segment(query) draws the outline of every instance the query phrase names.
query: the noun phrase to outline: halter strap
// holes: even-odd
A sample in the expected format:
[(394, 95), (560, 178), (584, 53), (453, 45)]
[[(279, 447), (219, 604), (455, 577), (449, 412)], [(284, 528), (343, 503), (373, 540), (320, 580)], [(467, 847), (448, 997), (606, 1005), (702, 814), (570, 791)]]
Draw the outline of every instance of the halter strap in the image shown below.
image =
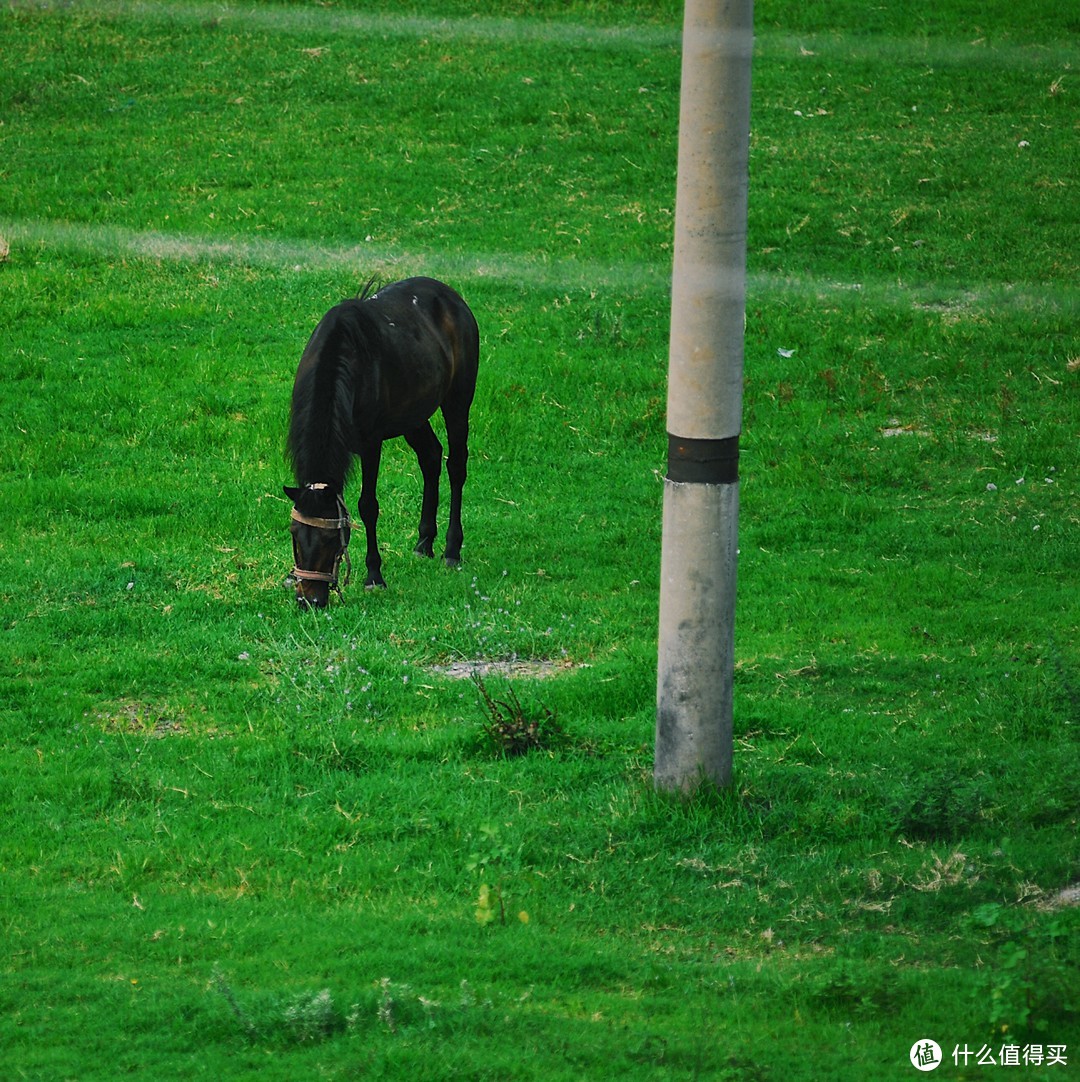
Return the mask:
[[(338, 531), (341, 546), (334, 560), (332, 572), (323, 572), (299, 568), (299, 554), (294, 536), (294, 567), (292, 573), (293, 577), (299, 580), (326, 582), (344, 599), (337, 576), (343, 559), (346, 565), (346, 573), (344, 585), (348, 585), (351, 578), (351, 563), (348, 552), (349, 538), (352, 523), (341, 495), (337, 493), (336, 498), (337, 507), (340, 514), (336, 519), (323, 518), (303, 515), (294, 507), (291, 513), (292, 520), (314, 528)], [(324, 490), (330, 487), (323, 483), (313, 483), (304, 487), (314, 491)]]
[(341, 517), (334, 519), (312, 517), (303, 515), (293, 507), (291, 515), (292, 520), (317, 528), (339, 530), (347, 527), (351, 529), (352, 523), (346, 511)]

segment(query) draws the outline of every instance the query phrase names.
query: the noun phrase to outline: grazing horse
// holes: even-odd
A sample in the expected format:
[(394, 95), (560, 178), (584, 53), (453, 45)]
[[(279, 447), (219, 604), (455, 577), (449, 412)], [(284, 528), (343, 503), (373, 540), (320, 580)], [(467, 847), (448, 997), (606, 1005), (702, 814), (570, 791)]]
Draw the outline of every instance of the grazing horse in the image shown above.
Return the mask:
[(451, 498), (444, 559), (447, 566), (459, 565), (462, 541), (461, 506), (466, 474), (469, 413), (476, 387), (480, 338), (475, 318), (463, 299), (447, 285), (421, 276), (388, 285), (371, 294), (371, 282), (358, 297), (335, 305), (320, 321), (303, 352), (294, 382), (287, 446), (298, 487), (284, 487), (294, 505), (291, 524), (298, 601), (302, 607), (324, 608), (332, 588), (341, 593), (337, 575), (343, 558), (347, 564), (351, 525), (342, 495), (354, 456), (359, 456), (362, 474), (358, 513), (366, 532), (366, 587), (385, 587), (375, 529), (379, 512), (376, 490), (383, 441), (402, 435), (416, 454), (424, 483), (416, 554), (433, 557), (443, 449), (429, 420), (441, 408), (448, 442), (447, 468)]

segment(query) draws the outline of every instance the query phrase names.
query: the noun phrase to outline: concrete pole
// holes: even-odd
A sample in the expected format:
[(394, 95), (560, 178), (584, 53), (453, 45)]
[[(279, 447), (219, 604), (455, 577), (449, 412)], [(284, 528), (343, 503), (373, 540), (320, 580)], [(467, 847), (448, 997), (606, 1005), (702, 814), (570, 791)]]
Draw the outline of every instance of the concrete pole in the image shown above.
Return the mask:
[(741, 425), (753, 0), (685, 0), (667, 415), (669, 442), (664, 492), (654, 785), (659, 789), (689, 794), (705, 782), (721, 788), (730, 784), (732, 769), (732, 723), (738, 499), (738, 444)]

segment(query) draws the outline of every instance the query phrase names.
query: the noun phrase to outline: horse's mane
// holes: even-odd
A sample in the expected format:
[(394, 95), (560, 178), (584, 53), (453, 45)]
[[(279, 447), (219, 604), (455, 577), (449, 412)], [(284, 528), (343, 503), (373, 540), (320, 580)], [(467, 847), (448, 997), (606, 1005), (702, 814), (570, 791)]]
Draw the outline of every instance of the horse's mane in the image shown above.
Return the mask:
[(359, 302), (366, 298), (370, 283), (356, 300), (344, 303), (333, 310), (311, 361), (302, 363), (294, 385), (287, 448), (297, 482), (301, 485), (326, 482), (338, 493), (343, 491), (353, 460), (353, 412), (357, 353), (364, 348), (363, 320)]
[(372, 275), (357, 293), (356, 300), (360, 301), (364, 301), (372, 297), (382, 288), (382, 284), (377, 275)]

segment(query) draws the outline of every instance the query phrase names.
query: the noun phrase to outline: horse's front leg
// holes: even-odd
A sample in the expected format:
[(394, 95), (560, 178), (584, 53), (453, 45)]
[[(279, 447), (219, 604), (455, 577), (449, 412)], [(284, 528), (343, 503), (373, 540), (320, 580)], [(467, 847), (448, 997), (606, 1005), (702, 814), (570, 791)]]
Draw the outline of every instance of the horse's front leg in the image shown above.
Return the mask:
[(416, 455), (423, 479), (423, 491), (418, 542), (414, 550), (416, 554), (430, 557), (434, 556), (434, 543), (437, 533), (437, 512), (439, 500), (439, 487), (442, 459), (442, 446), (428, 421), (405, 435), (405, 439)]
[(382, 444), (381, 440), (374, 440), (360, 450), (362, 481), (360, 498), (358, 504), (358, 512), (366, 533), (366, 562), (367, 574), (364, 585), (368, 588), (379, 587), (387, 587), (381, 572), (382, 559), (378, 549), (376, 526), (379, 514), (379, 506), (376, 496), (377, 482), (381, 458)]

